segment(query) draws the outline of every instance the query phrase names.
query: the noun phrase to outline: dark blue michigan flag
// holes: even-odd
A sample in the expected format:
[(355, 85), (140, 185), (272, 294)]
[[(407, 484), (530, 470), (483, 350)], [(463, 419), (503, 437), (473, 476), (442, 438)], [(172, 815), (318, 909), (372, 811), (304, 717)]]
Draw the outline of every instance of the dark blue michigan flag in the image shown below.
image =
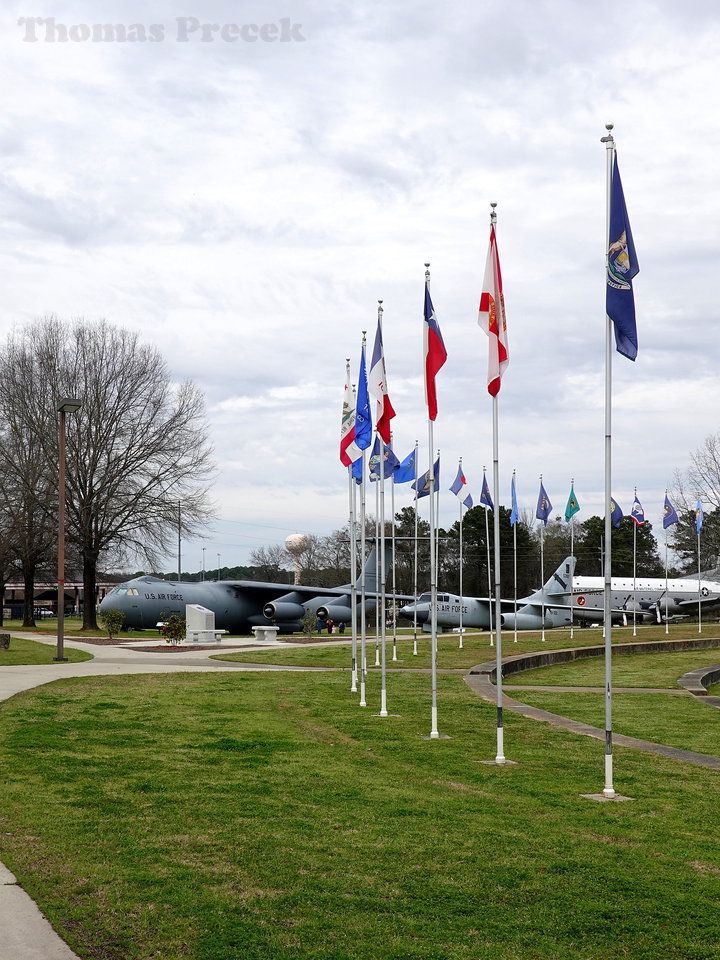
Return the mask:
[(606, 311), (614, 325), (617, 352), (634, 361), (638, 351), (634, 298), (632, 279), (640, 272), (627, 213), (617, 160), (615, 155), (612, 176), (610, 210), (609, 239), (607, 268)]

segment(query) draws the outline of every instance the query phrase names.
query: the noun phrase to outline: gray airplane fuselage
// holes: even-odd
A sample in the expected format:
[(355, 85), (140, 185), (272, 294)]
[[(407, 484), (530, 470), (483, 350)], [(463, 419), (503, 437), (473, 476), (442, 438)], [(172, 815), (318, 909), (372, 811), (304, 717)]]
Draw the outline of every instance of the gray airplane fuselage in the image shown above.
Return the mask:
[[(574, 623), (601, 623), (604, 615), (604, 580), (600, 577), (573, 577), (575, 558), (567, 558), (542, 588), (531, 595), (516, 602), (501, 600), (501, 625), (508, 629), (529, 630), (566, 626)], [(634, 613), (637, 619), (658, 622), (664, 619), (698, 614), (698, 596), (702, 606), (720, 605), (720, 584), (710, 581), (698, 581), (691, 578), (667, 580), (660, 578), (637, 577), (633, 588), (633, 577), (617, 577), (611, 579), (611, 609), (613, 622), (621, 623)], [(463, 628), (488, 629), (495, 620), (495, 601), (487, 598), (472, 598), (438, 591), (437, 602), (437, 625), (443, 628), (455, 628), (461, 626), (461, 610)], [(426, 592), (414, 602), (401, 608), (401, 615), (410, 620), (417, 616), (418, 623), (427, 624), (431, 616), (431, 594)]]
[[(216, 629), (236, 633), (249, 633), (254, 626), (276, 625), (284, 632), (293, 632), (302, 629), (302, 622), (307, 613), (313, 613), (321, 622), (329, 618), (336, 623), (349, 623), (352, 617), (352, 588), (350, 584), (332, 588), (257, 581), (169, 581), (153, 576), (141, 576), (118, 585), (109, 592), (100, 604), (100, 614), (111, 609), (123, 613), (125, 629), (152, 629), (174, 614), (184, 617), (186, 604), (198, 604), (214, 612)], [(374, 548), (365, 564), (366, 614), (375, 610), (377, 584)], [(357, 583), (356, 616), (360, 608), (360, 578)], [(391, 561), (386, 548), (386, 567)]]

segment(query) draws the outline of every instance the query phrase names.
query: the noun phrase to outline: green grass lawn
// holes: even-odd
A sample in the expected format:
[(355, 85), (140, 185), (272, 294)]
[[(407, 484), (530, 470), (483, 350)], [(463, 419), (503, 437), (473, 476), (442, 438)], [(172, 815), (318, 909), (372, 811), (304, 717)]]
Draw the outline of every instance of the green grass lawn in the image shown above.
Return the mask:
[[(613, 730), (618, 733), (688, 750), (720, 756), (720, 711), (689, 695), (672, 697), (663, 694), (643, 693), (616, 693), (613, 697)], [(563, 693), (525, 691), (517, 694), (517, 699), (542, 709), (604, 728), (605, 707), (604, 694), (583, 692)]]
[[(705, 650), (639, 655), (614, 655), (612, 665), (613, 685), (631, 687), (678, 688), (677, 681), (683, 674), (699, 668), (720, 663), (720, 649)], [(506, 679), (506, 683), (569, 686), (604, 686), (604, 657), (598, 657), (563, 665), (555, 665), (509, 675)]]
[[(349, 644), (345, 646), (332, 646), (277, 648), (259, 651), (242, 651), (217, 655), (214, 659), (242, 662), (258, 662), (282, 665), (306, 665), (350, 668), (351, 650)], [(546, 631), (546, 642), (542, 644), (540, 632), (518, 632), (518, 641), (514, 642), (512, 633), (503, 634), (502, 643), (503, 657), (540, 650), (599, 645), (603, 643), (601, 630), (575, 628), (572, 639), (568, 628)], [(490, 647), (490, 634), (486, 632), (463, 635), (463, 650), (459, 649), (459, 635), (448, 633), (438, 637), (438, 667), (446, 669), (467, 669), (480, 663), (495, 659), (495, 649)], [(418, 655), (414, 657), (412, 637), (405, 634), (398, 641), (398, 663), (392, 663), (392, 636), (388, 637), (386, 651), (388, 667), (407, 668), (430, 668), (430, 637), (427, 633), (418, 635)], [(663, 639), (696, 638), (691, 624), (672, 624), (667, 637), (664, 626), (639, 627), (635, 638), (632, 634), (632, 628), (613, 628), (612, 643), (627, 643)], [(703, 627), (703, 637), (720, 637), (720, 625), (708, 625)], [(375, 638), (368, 641), (367, 652), (368, 667), (375, 664)]]
[[(9, 649), (0, 649), (0, 667), (11, 665), (28, 665), (52, 663), (56, 653), (56, 646), (50, 645), (27, 639), (12, 637)], [(91, 654), (65, 646), (65, 655), (69, 662), (78, 662), (93, 659)]]
[[(23, 626), (22, 620), (6, 620), (2, 628), (5, 632), (37, 633), (44, 635), (57, 635), (57, 618), (37, 619), (35, 627), (27, 627)], [(107, 637), (107, 631), (103, 629), (91, 630), (82, 630), (82, 620), (78, 618), (66, 618), (64, 620), (64, 631), (66, 636), (76, 636), (80, 639), (84, 638)], [(141, 639), (146, 638), (155, 640), (159, 639), (159, 630), (148, 630), (142, 631), (136, 630), (123, 632), (118, 635), (118, 639)]]
[(717, 957), (720, 940), (720, 861), (716, 839), (717, 773), (617, 748), (616, 788), (636, 799), (630, 804), (597, 804), (579, 797), (602, 788), (602, 744), (507, 714), (506, 753), (519, 765), (501, 768), (476, 762), (494, 756), (494, 706), (475, 697), (458, 677), (439, 678), (439, 726), (452, 740), (423, 741), (431, 723), (427, 676), (391, 675), (388, 706), (400, 718), (377, 719), (378, 677), (369, 677), (369, 709), (360, 710), (343, 674), (186, 674), (61, 680), (0, 703), (0, 856), (83, 960), (485, 960), (617, 960), (707, 960)]

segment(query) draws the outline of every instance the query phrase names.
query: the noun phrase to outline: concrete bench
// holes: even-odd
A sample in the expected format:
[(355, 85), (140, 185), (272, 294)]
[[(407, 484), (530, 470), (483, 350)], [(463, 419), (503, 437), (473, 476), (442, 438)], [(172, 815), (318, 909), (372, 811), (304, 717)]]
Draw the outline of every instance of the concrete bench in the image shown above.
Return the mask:
[(269, 626), (255, 626), (252, 628), (254, 633), (256, 642), (271, 642), (276, 640), (280, 629), (276, 626), (267, 625)]

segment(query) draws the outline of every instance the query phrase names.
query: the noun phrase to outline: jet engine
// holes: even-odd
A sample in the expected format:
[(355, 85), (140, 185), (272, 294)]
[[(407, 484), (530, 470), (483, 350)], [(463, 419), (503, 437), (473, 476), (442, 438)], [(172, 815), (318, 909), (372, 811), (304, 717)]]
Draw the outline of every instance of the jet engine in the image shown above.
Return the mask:
[(336, 623), (342, 622), (347, 623), (351, 622), (352, 613), (350, 607), (340, 601), (336, 603), (327, 603), (317, 608), (317, 615), (319, 619), (324, 620), (329, 617)]
[(279, 621), (301, 621), (305, 615), (306, 609), (304, 605), (299, 602), (299, 596), (295, 593), (290, 593), (266, 604), (263, 608), (263, 614), (268, 620)]
[[(505, 614), (501, 615), (501, 624), (503, 628), (521, 630), (540, 630), (543, 626), (543, 619), (541, 615), (537, 615), (525, 613), (517, 614)], [(549, 618), (545, 617), (544, 624), (545, 628), (552, 628), (553, 624)]]

